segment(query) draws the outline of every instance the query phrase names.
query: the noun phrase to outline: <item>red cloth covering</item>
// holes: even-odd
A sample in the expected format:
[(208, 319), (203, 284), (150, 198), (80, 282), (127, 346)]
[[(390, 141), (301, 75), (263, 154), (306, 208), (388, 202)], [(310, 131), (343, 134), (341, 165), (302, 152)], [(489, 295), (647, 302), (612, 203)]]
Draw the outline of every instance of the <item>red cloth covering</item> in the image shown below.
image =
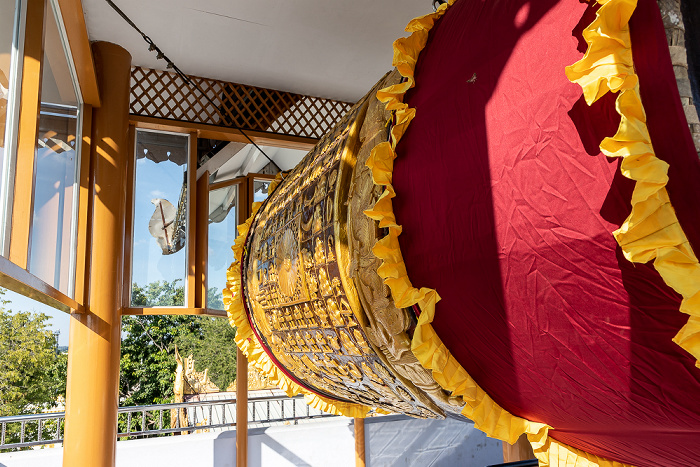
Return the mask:
[[(433, 326), (449, 350), (495, 401), (515, 415), (552, 425), (551, 436), (564, 443), (610, 459), (643, 466), (686, 466), (700, 463), (700, 371), (691, 357), (671, 340), (689, 317), (679, 312), (680, 296), (666, 285), (651, 264), (632, 265), (623, 256), (611, 233), (629, 214), (633, 182), (619, 174), (619, 160), (606, 158), (597, 148), (602, 139), (615, 133), (619, 120), (612, 93), (588, 108), (579, 86), (568, 81), (563, 69), (581, 58), (587, 47), (580, 32), (594, 20), (595, 8), (573, 0), (515, 1), (459, 0), (439, 21), (417, 63), (415, 87), (404, 100), (418, 111), (398, 147), (394, 175), (396, 219), (404, 228), (399, 240), (413, 286), (435, 288), (441, 296)], [(700, 167), (681, 107), (656, 1), (641, 0), (631, 22), (634, 56), (656, 155), (671, 164), (668, 190), (679, 218), (696, 252), (700, 252)]]

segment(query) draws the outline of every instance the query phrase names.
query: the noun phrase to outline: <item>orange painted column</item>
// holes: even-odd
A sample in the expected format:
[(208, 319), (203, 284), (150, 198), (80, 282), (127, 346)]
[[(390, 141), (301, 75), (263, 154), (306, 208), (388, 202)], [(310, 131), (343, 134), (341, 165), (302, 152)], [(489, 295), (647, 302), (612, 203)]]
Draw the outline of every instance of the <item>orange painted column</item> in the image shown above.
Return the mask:
[(237, 349), (236, 397), (236, 467), (247, 467), (248, 427), (248, 362), (246, 357), (240, 349)]
[(100, 108), (94, 109), (90, 150), (92, 212), (91, 251), (85, 261), (90, 261), (89, 302), (85, 313), (72, 315), (70, 330), (66, 415), (63, 465), (74, 467), (110, 467), (115, 465), (121, 322), (126, 195), (125, 191), (128, 150), (128, 113), (131, 55), (119, 45), (98, 41), (92, 47), (102, 100)]
[(365, 418), (354, 418), (354, 425), (355, 447), (355, 463), (356, 467), (365, 467), (366, 463), (365, 442)]
[(527, 438), (527, 435), (523, 434), (516, 442), (516, 443), (512, 445), (504, 441), (503, 444), (503, 449), (504, 463), (535, 459), (534, 452), (530, 443)]

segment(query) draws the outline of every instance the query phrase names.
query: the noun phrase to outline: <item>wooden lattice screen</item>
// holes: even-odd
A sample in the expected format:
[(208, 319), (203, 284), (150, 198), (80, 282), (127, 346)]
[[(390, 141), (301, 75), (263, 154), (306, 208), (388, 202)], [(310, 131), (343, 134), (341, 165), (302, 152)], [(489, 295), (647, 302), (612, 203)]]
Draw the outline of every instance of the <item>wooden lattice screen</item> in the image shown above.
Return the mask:
[(187, 84), (175, 73), (139, 67), (132, 68), (130, 114), (228, 127), (237, 127), (248, 130), (320, 139), (351, 107), (351, 103), (279, 91), (198, 77), (191, 77), (215, 104), (210, 103), (200, 92)]

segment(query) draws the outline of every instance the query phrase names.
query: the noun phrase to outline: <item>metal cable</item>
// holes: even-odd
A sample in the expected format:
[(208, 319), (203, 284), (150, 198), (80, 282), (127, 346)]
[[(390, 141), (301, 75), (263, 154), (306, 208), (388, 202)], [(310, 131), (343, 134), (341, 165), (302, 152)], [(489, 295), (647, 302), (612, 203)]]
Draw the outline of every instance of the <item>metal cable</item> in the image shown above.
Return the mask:
[[(105, 0), (132, 28), (138, 32), (149, 46), (149, 51), (156, 51), (157, 55), (157, 59), (161, 59), (165, 60), (167, 64), (166, 68), (171, 69), (187, 84), (198, 90), (203, 97), (212, 105), (217, 109), (218, 106), (207, 94), (203, 89), (169, 59), (159, 47), (155, 44), (151, 38), (138, 28), (134, 22), (111, 0)], [(280, 173), (282, 170), (275, 161), (274, 161), (239, 127), (232, 121), (231, 125), (234, 130), (238, 131), (277, 168)]]

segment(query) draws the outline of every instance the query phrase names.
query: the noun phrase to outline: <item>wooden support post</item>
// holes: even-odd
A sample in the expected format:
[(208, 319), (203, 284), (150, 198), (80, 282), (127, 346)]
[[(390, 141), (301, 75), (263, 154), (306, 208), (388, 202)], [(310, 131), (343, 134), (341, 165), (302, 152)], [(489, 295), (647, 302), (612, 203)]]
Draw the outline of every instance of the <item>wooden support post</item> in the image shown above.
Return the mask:
[(92, 48), (96, 63), (102, 106), (93, 110), (93, 134), (90, 151), (92, 178), (91, 194), (93, 198), (89, 303), (86, 312), (71, 315), (68, 370), (65, 437), (64, 442), (63, 465), (79, 467), (110, 467), (115, 466), (121, 326), (125, 216), (128, 131), (128, 113), (131, 55), (119, 45), (98, 41)]
[(196, 181), (196, 187), (197, 195), (196, 199), (195, 236), (196, 240), (195, 275), (195, 289), (197, 292), (197, 299), (195, 302), (195, 308), (207, 308), (207, 269), (208, 253), (209, 199), (209, 172), (205, 171), (202, 177)]
[(197, 209), (199, 206), (197, 202), (197, 196), (198, 192), (197, 187), (196, 171), (197, 163), (197, 132), (191, 132), (189, 136), (189, 146), (188, 151), (189, 161), (187, 175), (188, 218), (187, 259), (187, 280), (186, 284), (187, 296), (187, 301), (186, 306), (189, 308), (201, 307), (201, 287), (197, 287), (199, 281), (196, 279), (197, 262), (198, 258), (196, 244), (204, 241), (204, 239), (199, 240), (198, 236), (203, 226), (198, 226)]
[(9, 252), (9, 260), (24, 269), (28, 268), (30, 229), (33, 210), (33, 202), (34, 170), (39, 118), (44, 35), (44, 21), (46, 6), (44, 0), (29, 0), (26, 7), (27, 11), (20, 104), (17, 149), (17, 159), (15, 167), (11, 212), (11, 234)]
[(355, 451), (355, 459), (356, 467), (365, 467), (366, 463), (365, 454), (365, 418), (354, 418)]
[(245, 356), (240, 349), (237, 349), (236, 397), (236, 467), (247, 467), (248, 428), (247, 424), (248, 408), (248, 362)]
[(535, 458), (534, 452), (527, 438), (527, 435), (523, 434), (516, 442), (516, 443), (512, 445), (504, 441), (503, 444), (503, 451), (504, 463), (527, 460)]

